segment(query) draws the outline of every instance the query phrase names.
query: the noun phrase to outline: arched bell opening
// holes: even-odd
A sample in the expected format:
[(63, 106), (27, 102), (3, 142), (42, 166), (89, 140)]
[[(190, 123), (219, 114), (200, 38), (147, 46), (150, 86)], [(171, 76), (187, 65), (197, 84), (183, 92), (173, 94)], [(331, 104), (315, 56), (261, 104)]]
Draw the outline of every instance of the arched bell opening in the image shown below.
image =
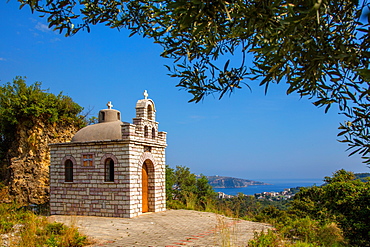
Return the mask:
[(145, 126), (144, 129), (144, 137), (147, 138), (148, 138), (149, 134), (148, 126)]
[(153, 126), (152, 131), (152, 139), (155, 139), (156, 137), (156, 130)]
[(154, 120), (153, 117), (153, 108), (151, 104), (150, 103), (147, 107), (147, 118), (150, 120)]

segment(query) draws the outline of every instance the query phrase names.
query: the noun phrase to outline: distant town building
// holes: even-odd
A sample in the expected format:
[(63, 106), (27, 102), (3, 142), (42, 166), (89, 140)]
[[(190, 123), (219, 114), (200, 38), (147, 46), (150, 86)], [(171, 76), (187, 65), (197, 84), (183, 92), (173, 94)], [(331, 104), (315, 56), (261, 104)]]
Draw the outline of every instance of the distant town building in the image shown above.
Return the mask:
[(217, 192), (218, 194), (218, 198), (221, 199), (233, 198), (235, 196), (226, 194), (223, 192)]
[(131, 218), (146, 212), (157, 212), (166, 210), (165, 193), (165, 162), (166, 132), (159, 132), (155, 117), (156, 109), (154, 103), (144, 91), (144, 98), (136, 102), (136, 115), (132, 123), (122, 122), (120, 112), (112, 108), (111, 102), (107, 103), (108, 108), (100, 111), (98, 118), (99, 123), (85, 127), (77, 132), (70, 142), (66, 143), (51, 144), (50, 185), (50, 204), (51, 214), (74, 215), (81, 215)]

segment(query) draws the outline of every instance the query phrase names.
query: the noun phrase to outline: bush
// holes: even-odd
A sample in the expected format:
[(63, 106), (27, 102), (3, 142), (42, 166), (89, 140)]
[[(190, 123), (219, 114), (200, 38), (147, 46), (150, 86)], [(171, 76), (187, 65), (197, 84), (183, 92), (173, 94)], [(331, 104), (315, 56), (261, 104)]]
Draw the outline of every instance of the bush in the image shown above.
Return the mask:
[(0, 222), (0, 234), (4, 234), (10, 232), (14, 225), (12, 222), (8, 222), (7, 220), (1, 219)]
[(370, 220), (370, 183), (354, 179), (353, 173), (342, 170), (338, 170), (332, 177), (326, 177), (325, 180), (328, 183), (321, 187), (304, 188), (295, 196), (292, 205), (291, 210), (295, 212), (298, 216), (303, 217), (308, 216), (316, 220), (323, 222), (335, 222), (342, 229), (344, 236), (351, 246), (370, 246), (370, 225), (368, 224)]
[(254, 235), (254, 238), (248, 242), (248, 247), (267, 247), (265, 246), (274, 247), (278, 247), (283, 246), (283, 241), (281, 237), (276, 233), (271, 230), (268, 230), (267, 233), (262, 231), (260, 233), (256, 232)]
[(47, 234), (50, 235), (61, 235), (66, 228), (64, 224), (56, 222), (52, 223), (50, 223), (46, 225), (45, 229)]
[(68, 227), (61, 223), (54, 222), (50, 224), (45, 217), (36, 215), (31, 211), (19, 206), (15, 204), (0, 204), (0, 234), (13, 232), (12, 233), (16, 236), (11, 246), (29, 247), (38, 246), (61, 247), (80, 247), (89, 244), (89, 242), (85, 236), (81, 235), (76, 227)]
[[(301, 217), (290, 211), (280, 210), (271, 206), (262, 210), (259, 214), (255, 216), (255, 220), (269, 223), (274, 225), (282, 238), (286, 240), (286, 246), (343, 246), (345, 243), (342, 231), (334, 222), (319, 221), (311, 218), (309, 216)], [(265, 238), (267, 236), (261, 236)]]
[(211, 185), (209, 185), (206, 177), (202, 175), (198, 179), (195, 174), (191, 173), (189, 168), (182, 166), (177, 166), (175, 170), (166, 165), (166, 191), (167, 207), (175, 209), (184, 208), (194, 210), (209, 210), (212, 208), (216, 208), (215, 204), (216, 194), (213, 189)]

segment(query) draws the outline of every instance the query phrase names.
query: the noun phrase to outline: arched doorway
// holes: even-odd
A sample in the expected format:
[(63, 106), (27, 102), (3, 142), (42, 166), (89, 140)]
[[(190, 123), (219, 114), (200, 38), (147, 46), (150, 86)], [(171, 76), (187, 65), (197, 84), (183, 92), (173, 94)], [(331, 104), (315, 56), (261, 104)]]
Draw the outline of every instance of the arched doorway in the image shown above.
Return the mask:
[(142, 212), (144, 213), (149, 211), (149, 186), (148, 167), (145, 161), (142, 168)]

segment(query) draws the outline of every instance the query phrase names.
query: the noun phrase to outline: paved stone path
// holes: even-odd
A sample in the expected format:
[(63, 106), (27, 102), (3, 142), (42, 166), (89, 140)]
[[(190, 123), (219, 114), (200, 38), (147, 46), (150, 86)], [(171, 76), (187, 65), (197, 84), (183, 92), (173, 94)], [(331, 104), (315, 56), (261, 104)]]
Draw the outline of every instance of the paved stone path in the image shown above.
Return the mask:
[(266, 230), (271, 227), (266, 224), (253, 222), (242, 220), (236, 220), (212, 213), (187, 210), (168, 210), (164, 212), (148, 213), (131, 219), (123, 218), (98, 217), (88, 216), (62, 216), (58, 215), (50, 216), (50, 219), (70, 225), (72, 224), (79, 227), (80, 231), (96, 241), (92, 246), (106, 246), (110, 247), (127, 246), (163, 246), (167, 247), (182, 246), (246, 246), (249, 239), (253, 238), (254, 232), (259, 231)]

